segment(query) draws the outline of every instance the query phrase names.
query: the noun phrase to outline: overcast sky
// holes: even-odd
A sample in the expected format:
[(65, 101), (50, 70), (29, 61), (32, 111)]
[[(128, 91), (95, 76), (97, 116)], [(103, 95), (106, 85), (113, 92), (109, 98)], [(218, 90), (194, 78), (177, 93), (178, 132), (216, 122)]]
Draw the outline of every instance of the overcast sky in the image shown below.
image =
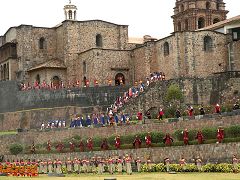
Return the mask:
[[(98, 19), (107, 21), (118, 24), (129, 25), (129, 37), (141, 37), (144, 35), (150, 35), (157, 38), (161, 38), (169, 35), (173, 30), (173, 25), (171, 17), (173, 14), (173, 9), (176, 0), (72, 0), (72, 4), (76, 4), (78, 8), (77, 15), (77, 19), (81, 21), (84, 20)], [(7, 31), (9, 27), (25, 24), (43, 27), (52, 27), (62, 22), (65, 19), (63, 9), (64, 5), (68, 4), (69, 0), (1, 0), (0, 20), (0, 35), (3, 35)], [(229, 10), (228, 18), (238, 15), (240, 15), (240, 0), (225, 0), (226, 4), (226, 9)]]

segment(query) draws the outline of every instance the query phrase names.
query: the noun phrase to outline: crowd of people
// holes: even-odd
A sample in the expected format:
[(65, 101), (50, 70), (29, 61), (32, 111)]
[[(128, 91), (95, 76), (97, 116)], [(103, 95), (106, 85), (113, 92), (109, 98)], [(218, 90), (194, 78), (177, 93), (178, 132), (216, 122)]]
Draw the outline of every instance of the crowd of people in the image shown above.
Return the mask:
[(151, 73), (149, 77), (146, 77), (146, 81), (144, 83), (141, 79), (139, 82), (135, 82), (134, 85), (135, 86), (130, 87), (128, 91), (126, 92), (124, 92), (123, 96), (121, 96), (117, 97), (115, 102), (112, 104), (110, 108), (115, 112), (119, 111), (117, 110), (121, 108), (122, 108), (124, 104), (128, 102), (130, 99), (135, 98), (140, 94), (145, 91), (145, 90), (152, 82), (161, 81), (165, 80), (165, 74), (162, 72), (153, 72), (155, 73)]
[[(0, 164), (0, 174), (5, 174), (9, 176), (25, 176), (32, 177), (37, 176), (40, 174), (53, 174), (51, 173), (61, 174), (65, 173), (70, 174), (74, 173), (77, 174), (85, 174), (89, 173), (96, 174), (102, 174), (106, 173), (113, 174), (122, 174), (125, 172), (130, 176), (133, 172), (133, 164), (136, 168), (135, 172), (142, 172), (142, 168), (143, 164), (148, 166), (149, 170), (154, 163), (149, 158), (143, 163), (139, 157), (135, 159), (130, 156), (131, 155), (126, 154), (125, 156), (112, 156), (107, 157), (95, 156), (89, 158), (85, 157), (81, 158), (82, 159), (75, 157), (74, 159), (68, 158), (67, 160), (53, 159), (55, 160), (48, 159), (28, 160), (24, 161), (23, 159), (14, 161), (7, 160)], [(195, 164), (199, 172), (202, 172), (203, 160), (198, 156), (189, 163), (191, 164)], [(232, 160), (233, 168), (233, 172), (237, 172), (238, 168), (239, 159), (237, 159), (236, 155), (233, 155)], [(171, 161), (168, 157), (163, 160), (165, 167), (165, 172), (169, 172), (172, 170), (170, 169)], [(181, 156), (179, 163), (183, 171), (186, 169), (187, 162), (185, 158)]]
[(43, 122), (42, 122), (40, 130), (49, 129), (61, 128), (65, 128), (66, 126), (66, 121), (64, 120), (49, 120), (46, 124)]
[[(94, 141), (92, 137), (90, 137), (85, 141), (82, 139), (77, 143), (73, 140), (69, 142), (68, 146), (71, 152), (75, 152), (77, 148), (78, 149), (80, 149), (78, 151), (82, 152), (86, 151), (89, 152), (93, 151), (93, 148), (96, 147), (94, 143)], [(149, 131), (143, 139), (137, 135), (135, 137), (132, 143), (132, 148), (136, 149), (141, 148), (143, 143), (145, 143), (145, 147), (149, 148), (152, 147), (152, 137), (150, 132)], [(100, 145), (100, 149), (104, 151), (105, 150), (109, 150), (109, 147), (115, 147), (116, 150), (121, 149), (123, 143), (120, 135), (117, 135), (114, 140), (116, 142), (113, 144), (109, 144), (107, 138), (103, 138), (101, 143)], [(49, 153), (54, 148), (59, 152), (63, 152), (64, 148), (66, 148), (62, 142), (57, 142), (54, 147), (49, 139), (47, 143), (46, 149)], [(174, 140), (170, 134), (166, 133), (162, 140), (160, 139), (159, 138), (159, 143), (163, 142), (166, 146), (171, 146)], [(216, 133), (216, 137), (217, 143), (222, 143), (224, 139), (224, 131), (223, 127), (219, 126)], [(185, 145), (189, 145), (189, 134), (188, 129), (184, 129), (182, 132), (182, 140), (184, 144)], [(195, 136), (196, 141), (197, 140), (198, 144), (203, 144), (204, 140), (206, 140), (201, 130), (198, 130)], [(36, 148), (34, 143), (33, 141), (31, 148), (31, 153), (35, 153), (36, 152)]]

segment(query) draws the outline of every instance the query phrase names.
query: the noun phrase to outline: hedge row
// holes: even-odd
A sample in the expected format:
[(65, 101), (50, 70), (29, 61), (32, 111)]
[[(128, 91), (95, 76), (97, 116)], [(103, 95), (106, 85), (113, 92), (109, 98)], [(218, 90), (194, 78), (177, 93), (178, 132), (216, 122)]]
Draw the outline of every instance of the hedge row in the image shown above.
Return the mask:
[[(211, 172), (228, 173), (232, 173), (233, 171), (233, 165), (231, 164), (221, 163), (223, 164), (209, 164), (203, 165), (200, 171), (201, 172)], [(181, 166), (178, 164), (171, 164), (169, 165), (169, 169), (170, 171), (179, 172), (200, 172), (195, 164), (186, 164), (185, 166)], [(142, 172), (166, 172), (167, 170), (167, 166), (162, 163), (158, 163), (160, 164), (143, 164), (141, 168)], [(239, 163), (237, 171), (239, 172), (240, 170), (240, 165)]]
[[(235, 125), (237, 126), (233, 126), (225, 128), (224, 129), (224, 135), (225, 133), (224, 143), (231, 142), (240, 142), (240, 125)], [(147, 134), (147, 132), (143, 133), (139, 133), (134, 135), (130, 134), (125, 136), (121, 136), (121, 149), (132, 149), (133, 145), (132, 144), (134, 140), (136, 135), (138, 135), (142, 141), (142, 148), (146, 147), (144, 138)], [(204, 144), (207, 144), (216, 143), (216, 140), (217, 128), (203, 128), (202, 131), (204, 138)], [(86, 138), (82, 138), (78, 135), (76, 135), (71, 138), (65, 139), (62, 143), (64, 144), (64, 148), (63, 152), (68, 152), (70, 151), (69, 146), (69, 141), (73, 142), (76, 146), (75, 151), (79, 150), (78, 146), (81, 138), (86, 145)], [(152, 142), (152, 147), (161, 147), (165, 146), (163, 142), (163, 139), (165, 135), (161, 132), (151, 132)], [(180, 146), (184, 145), (183, 142), (183, 137), (182, 130), (176, 130), (172, 135), (174, 141), (172, 145), (173, 146)], [(103, 138), (101, 137), (94, 137), (93, 139), (94, 151), (98, 151), (101, 150), (100, 147), (102, 143)], [(195, 139), (197, 131), (198, 130), (189, 130), (189, 144), (192, 145), (198, 144), (196, 139)], [(38, 153), (49, 153), (46, 151), (47, 143), (36, 145), (37, 154)], [(115, 136), (112, 136), (106, 139), (109, 145), (109, 150), (114, 150), (115, 148)], [(57, 142), (52, 142), (52, 148), (51, 152), (53, 153), (57, 152), (54, 147), (59, 143)], [(30, 152), (30, 146), (26, 147), (25, 148), (25, 152), (28, 153)]]
[[(141, 144), (145, 144), (145, 140), (144, 139), (147, 134), (147, 132), (144, 133), (132, 134), (121, 136), (121, 145), (130, 144), (132, 144), (137, 134), (140, 139), (141, 139), (143, 143)], [(228, 139), (240, 137), (240, 125), (237, 125), (225, 128), (224, 129), (224, 137)], [(203, 131), (202, 132), (205, 140), (216, 140), (217, 130), (217, 128), (205, 128), (201, 130)], [(153, 143), (162, 143), (164, 138), (165, 134), (161, 132), (151, 132), (152, 142)], [(70, 141), (76, 143), (74, 144), (79, 144), (80, 139), (82, 139), (84, 143), (85, 141), (86, 143), (86, 138), (83, 138), (77, 135), (70, 138), (66, 139), (62, 142), (64, 145), (64, 147), (69, 147), (69, 143)], [(182, 131), (184, 130), (176, 130), (172, 135), (174, 141), (183, 141), (183, 136)], [(94, 147), (100, 147), (101, 144), (103, 139), (102, 137), (94, 137), (93, 140)], [(196, 133), (197, 135), (197, 130), (189, 130), (189, 141), (195, 141)], [(110, 146), (111, 145), (114, 146), (115, 142), (115, 136), (112, 136), (106, 139)], [(39, 147), (43, 146), (45, 147), (48, 145), (45, 143)], [(51, 144), (54, 146), (58, 144), (55, 142)]]

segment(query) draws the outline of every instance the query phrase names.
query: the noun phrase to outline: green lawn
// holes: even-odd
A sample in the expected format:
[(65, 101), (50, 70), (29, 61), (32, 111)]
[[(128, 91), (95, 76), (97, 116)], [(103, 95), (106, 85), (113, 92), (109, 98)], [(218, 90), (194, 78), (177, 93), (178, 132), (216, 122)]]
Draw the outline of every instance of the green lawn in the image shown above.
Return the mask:
[[(231, 173), (227, 174), (219, 173), (180, 173), (175, 174), (159, 173), (138, 173), (140, 174), (126, 175), (107, 175), (109, 174), (103, 175), (91, 175), (93, 174), (85, 175), (71, 175), (64, 178), (64, 180), (75, 180), (79, 179), (84, 180), (104, 180), (104, 178), (108, 178), (113, 177), (117, 178), (117, 180), (239, 180), (240, 178), (240, 174), (235, 174)], [(26, 179), (30, 179), (32, 178), (12, 177), (0, 177), (1, 180), (13, 180)], [(47, 175), (42, 175), (39, 177), (34, 178), (37, 179), (52, 179), (52, 180), (56, 179), (60, 179), (62, 178), (50, 177), (52, 178), (45, 176)]]
[(5, 135), (12, 135), (17, 134), (17, 131), (3, 131), (1, 132), (0, 130), (0, 136)]

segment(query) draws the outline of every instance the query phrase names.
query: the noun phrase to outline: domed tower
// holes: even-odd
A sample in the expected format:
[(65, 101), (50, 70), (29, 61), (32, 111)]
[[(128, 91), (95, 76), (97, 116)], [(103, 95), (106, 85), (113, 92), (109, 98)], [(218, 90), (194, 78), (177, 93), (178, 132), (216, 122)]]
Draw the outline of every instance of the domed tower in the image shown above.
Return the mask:
[(223, 0), (176, 0), (176, 4), (174, 10), (174, 15), (172, 16), (173, 20), (174, 28), (174, 32), (179, 31), (192, 31), (203, 28), (205, 27), (213, 24), (226, 19), (226, 14), (227, 16), (228, 11), (225, 10), (225, 4)]
[(76, 19), (77, 15), (77, 6), (71, 4), (71, 0), (69, 0), (69, 4), (64, 6), (65, 20), (78, 20)]

